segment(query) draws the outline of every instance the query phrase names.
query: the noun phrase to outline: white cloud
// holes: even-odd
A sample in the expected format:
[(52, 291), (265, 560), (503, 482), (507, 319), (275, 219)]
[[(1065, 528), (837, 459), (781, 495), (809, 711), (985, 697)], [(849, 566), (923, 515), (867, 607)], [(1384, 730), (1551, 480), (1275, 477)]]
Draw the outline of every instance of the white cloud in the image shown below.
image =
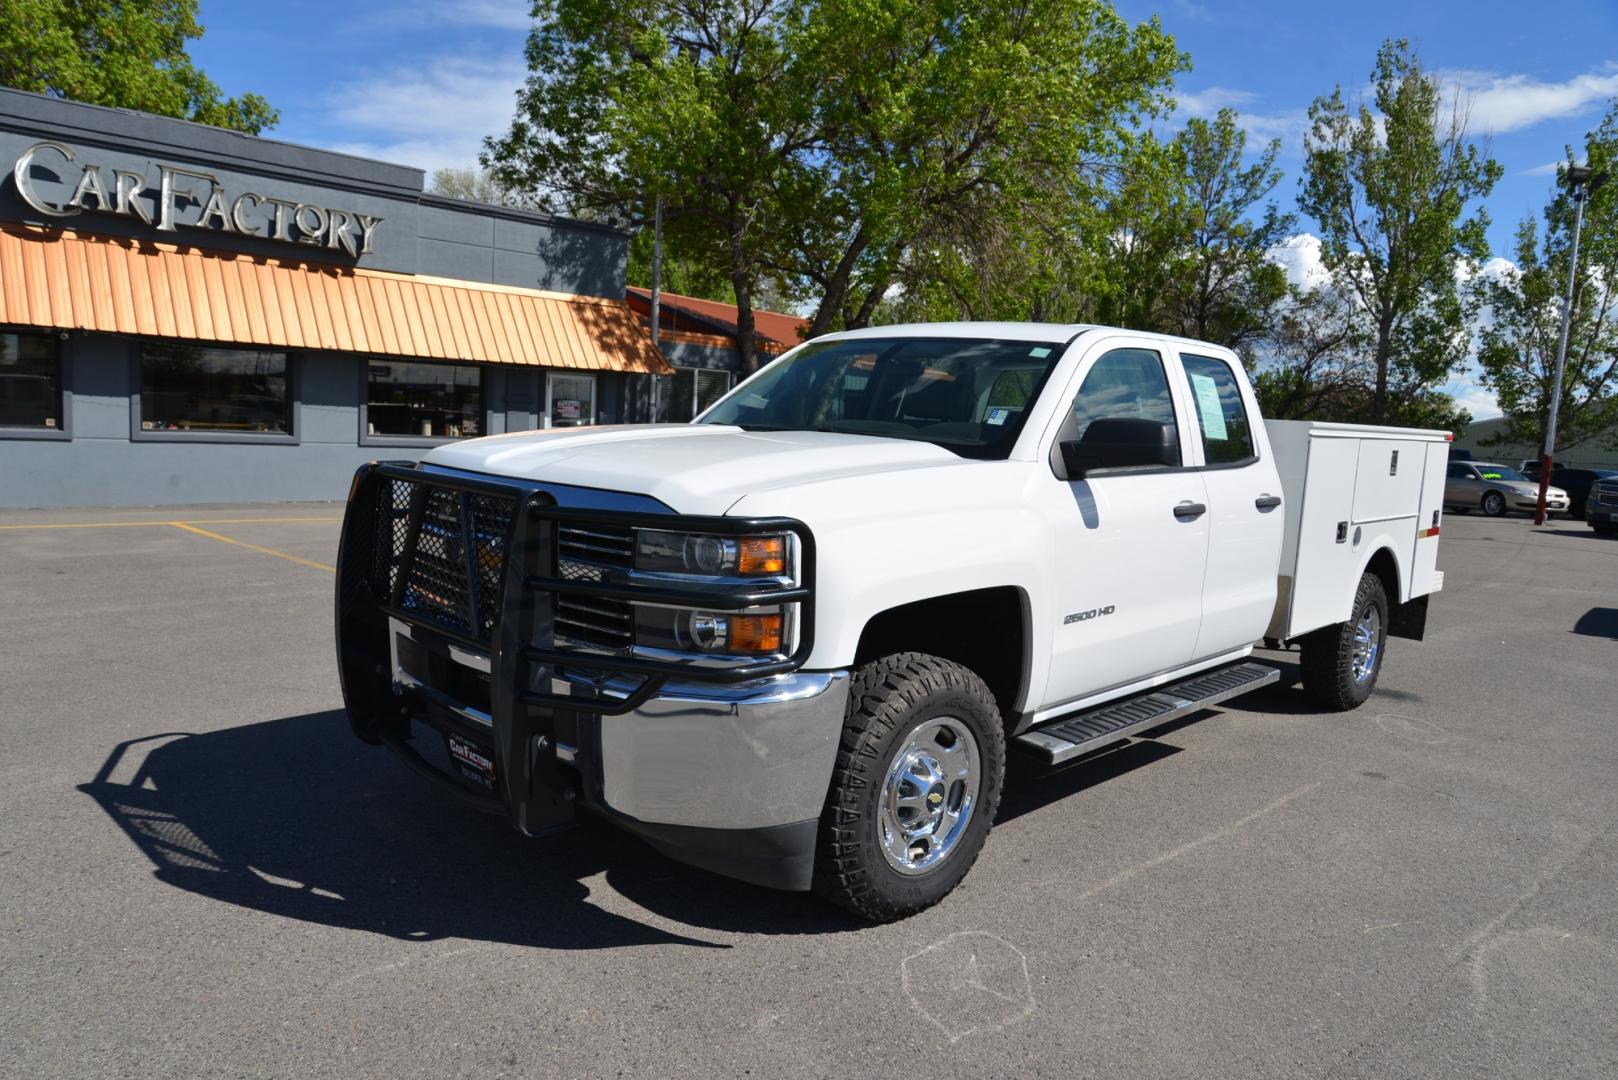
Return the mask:
[(1254, 101), (1257, 95), (1252, 92), (1233, 88), (1214, 86), (1201, 91), (1175, 93), (1176, 110), (1192, 117), (1213, 117), (1221, 108), (1238, 108)]
[(1257, 101), (1257, 95), (1251, 91), (1221, 86), (1214, 86), (1200, 91), (1175, 93), (1176, 115), (1199, 118), (1211, 118), (1224, 108), (1236, 109), (1239, 114), (1239, 124), (1249, 134), (1249, 147), (1266, 144), (1273, 139), (1279, 139), (1287, 149), (1297, 149), (1308, 126), (1307, 109), (1295, 109), (1272, 113), (1247, 112), (1242, 110)]
[(355, 136), (331, 147), (336, 150), (421, 167), (429, 173), (440, 167), (475, 167), (484, 136), (502, 134), (512, 121), (516, 92), (523, 84), (527, 71), (519, 56), (503, 61), (482, 57), (463, 56), (436, 59), (418, 68), (400, 68), (377, 72), (338, 88), (327, 100), (327, 123)]
[(1609, 65), (1559, 82), (1544, 82), (1526, 75), (1470, 70), (1460, 70), (1444, 73), (1444, 81), (1461, 94), (1461, 102), (1469, 108), (1469, 128), (1481, 134), (1503, 134), (1532, 127), (1547, 121), (1573, 116), (1597, 107), (1618, 94), (1618, 65)]
[(1551, 162), (1521, 171), (1516, 175), (1527, 176), (1544, 176), (1555, 175), (1566, 163), (1560, 160)]
[(1314, 289), (1329, 282), (1329, 274), (1323, 265), (1320, 239), (1312, 234), (1300, 233), (1288, 238), (1268, 252), (1269, 260), (1285, 269), (1289, 284), (1302, 289)]
[(406, 5), (393, 17), (397, 20), (407, 20), (439, 26), (464, 26), (527, 31), (532, 26), (531, 4), (525, 0), (431, 0)]
[(1445, 392), (1450, 394), (1459, 406), (1465, 409), (1471, 414), (1474, 421), (1500, 417), (1502, 413), (1494, 393), (1480, 385), (1469, 374), (1446, 387)]

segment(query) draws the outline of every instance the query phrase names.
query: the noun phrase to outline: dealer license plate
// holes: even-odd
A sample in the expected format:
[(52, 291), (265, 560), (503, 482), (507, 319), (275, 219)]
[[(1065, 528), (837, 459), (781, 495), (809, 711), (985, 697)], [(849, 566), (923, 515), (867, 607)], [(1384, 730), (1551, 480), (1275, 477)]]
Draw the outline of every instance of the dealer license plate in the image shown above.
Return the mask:
[(446, 734), (448, 752), (456, 767), (467, 780), (481, 787), (491, 790), (495, 787), (496, 771), (492, 753), (480, 746), (454, 733)]

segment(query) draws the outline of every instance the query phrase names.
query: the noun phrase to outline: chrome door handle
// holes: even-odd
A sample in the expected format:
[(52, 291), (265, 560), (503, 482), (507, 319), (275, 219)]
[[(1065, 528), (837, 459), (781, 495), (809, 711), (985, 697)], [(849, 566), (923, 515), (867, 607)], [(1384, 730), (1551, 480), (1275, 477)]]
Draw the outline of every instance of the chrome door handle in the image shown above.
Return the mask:
[(1267, 493), (1256, 498), (1254, 506), (1261, 511), (1267, 511), (1279, 506), (1282, 504), (1282, 498)]
[(1174, 516), (1182, 520), (1192, 520), (1201, 516), (1207, 511), (1206, 504), (1187, 501), (1176, 505), (1173, 510)]

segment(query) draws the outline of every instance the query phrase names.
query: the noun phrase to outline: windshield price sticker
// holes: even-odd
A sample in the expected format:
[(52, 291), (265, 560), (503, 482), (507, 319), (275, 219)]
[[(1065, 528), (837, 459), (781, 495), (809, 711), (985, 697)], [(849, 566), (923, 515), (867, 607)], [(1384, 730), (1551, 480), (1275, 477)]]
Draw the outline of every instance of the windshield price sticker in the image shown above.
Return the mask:
[(1192, 372), (1188, 373), (1192, 384), (1204, 433), (1207, 438), (1214, 440), (1224, 440), (1229, 437), (1216, 383), (1212, 377)]

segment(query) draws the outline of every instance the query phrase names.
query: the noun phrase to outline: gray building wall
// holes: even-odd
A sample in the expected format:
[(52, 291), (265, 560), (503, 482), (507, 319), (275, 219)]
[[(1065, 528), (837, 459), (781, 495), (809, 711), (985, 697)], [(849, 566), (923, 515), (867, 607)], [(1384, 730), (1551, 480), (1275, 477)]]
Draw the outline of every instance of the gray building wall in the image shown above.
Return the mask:
[[(1521, 461), (1538, 459), (1542, 448), (1523, 444), (1485, 445), (1498, 436), (1505, 421), (1497, 418), (1472, 423), (1453, 445), (1471, 452), (1475, 459), (1517, 466)], [(1618, 430), (1613, 430), (1565, 448), (1556, 458), (1559, 464), (1577, 468), (1618, 469)]]
[[(423, 194), (423, 171), (131, 111), (84, 105), (0, 87), (0, 220), (82, 229), (102, 234), (156, 239), (208, 248), (618, 299), (622, 299), (628, 236), (621, 230), (535, 212), (475, 204)], [(149, 181), (144, 199), (156, 221), (159, 164), (182, 166), (213, 174), (230, 197), (246, 192), (379, 217), (372, 253), (351, 257), (340, 250), (194, 226), (210, 193), (206, 181), (187, 180), (197, 197), (177, 204), (178, 231), (159, 233), (139, 219), (91, 209), (70, 218), (41, 214), (22, 199), (9, 170), (30, 145), (47, 140), (67, 144), (77, 155), (71, 163), (52, 150), (42, 152), (28, 171), (36, 192), (54, 206), (66, 204), (85, 164), (101, 165), (110, 185), (113, 169), (140, 173)]]

